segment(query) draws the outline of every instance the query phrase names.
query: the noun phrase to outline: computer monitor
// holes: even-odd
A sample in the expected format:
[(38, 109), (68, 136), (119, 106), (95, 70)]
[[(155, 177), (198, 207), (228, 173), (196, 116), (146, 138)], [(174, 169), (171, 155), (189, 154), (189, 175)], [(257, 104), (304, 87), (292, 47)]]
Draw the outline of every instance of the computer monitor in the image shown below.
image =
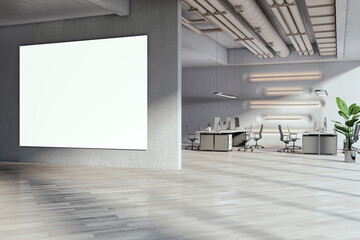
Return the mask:
[(232, 118), (231, 117), (227, 117), (226, 120), (226, 129), (229, 130), (231, 129), (231, 122)]
[(240, 128), (240, 124), (239, 119), (238, 117), (235, 117), (235, 129), (238, 128)]
[(214, 131), (220, 131), (220, 127), (221, 121), (220, 117), (215, 117), (214, 124)]

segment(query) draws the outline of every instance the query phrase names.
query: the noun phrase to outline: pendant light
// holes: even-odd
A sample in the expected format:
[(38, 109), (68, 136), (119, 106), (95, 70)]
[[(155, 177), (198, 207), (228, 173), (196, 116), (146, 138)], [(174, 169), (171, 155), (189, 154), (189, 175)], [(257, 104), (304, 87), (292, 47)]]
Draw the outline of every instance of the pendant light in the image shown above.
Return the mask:
[(218, 69), (217, 63), (218, 59), (217, 57), (217, 53), (218, 49), (217, 51), (218, 42), (217, 38), (218, 34), (217, 36), (218, 33), (216, 33), (216, 70), (215, 68), (216, 72), (216, 90), (213, 94), (216, 96), (227, 98), (236, 99), (238, 98), (238, 96), (222, 92), (218, 91), (217, 83), (218, 73), (217, 67)]
[(214, 92), (214, 95), (227, 98), (236, 99), (238, 98), (238, 96), (224, 93), (222, 92)]

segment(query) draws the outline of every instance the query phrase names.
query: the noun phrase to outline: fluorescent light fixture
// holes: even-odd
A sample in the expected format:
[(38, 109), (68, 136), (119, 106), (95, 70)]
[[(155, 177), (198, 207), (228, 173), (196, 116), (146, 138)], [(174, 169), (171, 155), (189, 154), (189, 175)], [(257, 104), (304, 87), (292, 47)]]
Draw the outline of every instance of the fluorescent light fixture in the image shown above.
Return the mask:
[(265, 95), (289, 95), (302, 94), (303, 92), (303, 88), (301, 87), (269, 87), (265, 88)]
[(321, 90), (319, 89), (314, 91), (317, 96), (323, 97), (328, 96), (328, 94), (326, 90)]
[(214, 95), (227, 98), (236, 99), (238, 98), (238, 96), (224, 93), (222, 92), (214, 92)]
[(295, 73), (276, 73), (256, 74), (250, 74), (249, 79), (250, 82), (260, 82), (279, 81), (288, 81), (309, 80), (318, 80), (322, 79), (323, 76), (321, 72), (299, 72)]
[(302, 120), (309, 116), (303, 115), (265, 115), (264, 118), (264, 120), (271, 121), (291, 121)]
[(303, 107), (318, 107), (322, 106), (322, 102), (318, 100), (310, 100), (306, 101), (298, 100), (253, 100), (248, 102), (248, 106), (250, 109), (254, 109), (275, 108), (284, 108)]

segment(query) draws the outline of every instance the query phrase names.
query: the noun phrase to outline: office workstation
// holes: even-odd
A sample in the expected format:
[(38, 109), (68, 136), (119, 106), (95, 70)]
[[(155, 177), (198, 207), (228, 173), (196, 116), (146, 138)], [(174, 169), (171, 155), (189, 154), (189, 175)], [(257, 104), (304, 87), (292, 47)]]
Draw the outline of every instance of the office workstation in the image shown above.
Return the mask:
[[(262, 145), (258, 144), (258, 141), (266, 141), (266, 135), (270, 134), (274, 135), (277, 133), (267, 131), (265, 127), (265, 139), (263, 139), (263, 134), (264, 126), (262, 123), (259, 129), (254, 130), (252, 125), (248, 128), (240, 129), (239, 121), (238, 117), (234, 118), (234, 127), (232, 123), (232, 118), (226, 118), (228, 122), (223, 123), (227, 126), (222, 127), (220, 118), (216, 116), (214, 125), (218, 126), (214, 129), (211, 130), (210, 123), (206, 130), (200, 131), (196, 131), (196, 133), (191, 135), (199, 135), (199, 137), (194, 140), (198, 140), (195, 150), (208, 151), (231, 151), (236, 148), (239, 152), (243, 147), (244, 151), (248, 149), (252, 150), (257, 149), (269, 151), (269, 149), (274, 148), (274, 145), (268, 145), (267, 149)], [(277, 149), (277, 152), (311, 154), (326, 155), (337, 154), (338, 150), (338, 138), (337, 133), (333, 130), (326, 130), (324, 127), (321, 129), (306, 130), (296, 133), (290, 130), (289, 125), (282, 127), (282, 125), (278, 125), (278, 133), (280, 141), (285, 144), (284, 148)], [(252, 145), (248, 143), (251, 139), (255, 144)], [(192, 149), (194, 151), (194, 145)]]

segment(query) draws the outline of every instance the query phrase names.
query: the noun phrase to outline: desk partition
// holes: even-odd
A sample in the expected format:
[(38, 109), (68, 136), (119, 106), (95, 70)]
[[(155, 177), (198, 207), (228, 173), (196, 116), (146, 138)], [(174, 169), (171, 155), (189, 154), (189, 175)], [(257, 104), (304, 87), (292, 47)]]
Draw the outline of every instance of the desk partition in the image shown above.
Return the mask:
[(317, 154), (322, 155), (337, 154), (337, 135), (336, 133), (324, 132), (310, 132), (308, 133), (303, 133), (302, 142), (302, 149), (304, 154)]
[(205, 151), (231, 151), (233, 146), (242, 146), (244, 143), (243, 138), (244, 140), (243, 134), (245, 134), (247, 130), (223, 130), (221, 131), (199, 131), (196, 133), (200, 133), (200, 150)]

